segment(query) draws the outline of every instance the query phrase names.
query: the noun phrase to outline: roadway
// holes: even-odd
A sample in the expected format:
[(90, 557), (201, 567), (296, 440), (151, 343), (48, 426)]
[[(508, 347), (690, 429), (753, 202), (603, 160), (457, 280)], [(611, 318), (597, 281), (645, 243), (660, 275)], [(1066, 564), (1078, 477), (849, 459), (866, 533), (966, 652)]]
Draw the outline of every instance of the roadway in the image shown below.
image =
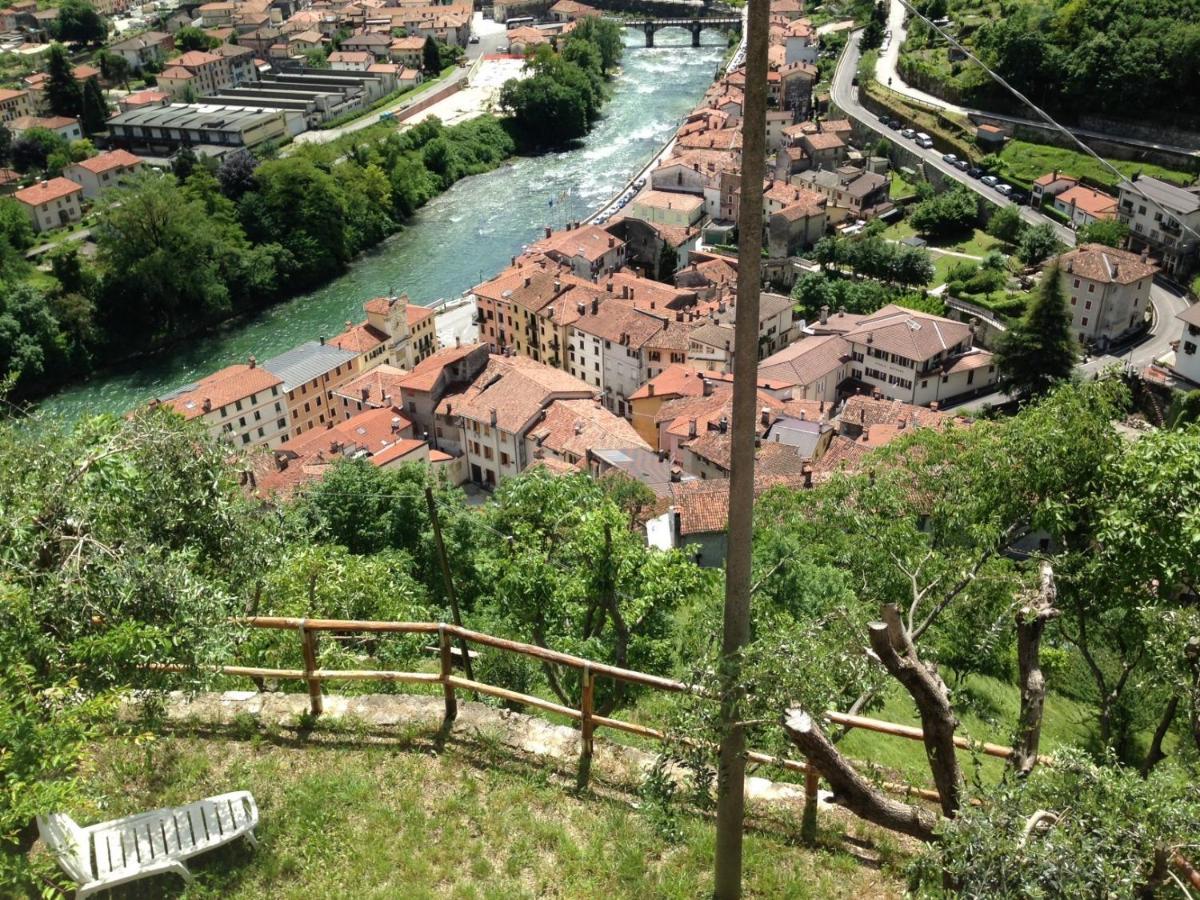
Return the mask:
[[(882, 123), (879, 117), (864, 107), (858, 100), (858, 87), (852, 83), (858, 69), (860, 56), (859, 43), (861, 30), (850, 34), (844, 53), (835, 71), (831, 89), (832, 102), (848, 117), (894, 143), (903, 145), (920, 159), (924, 165), (937, 170), (944, 176), (965, 186), (996, 206), (1011, 206), (1013, 202), (944, 161), (939, 149), (923, 150)], [(1157, 282), (1151, 287), (1150, 296), (1154, 316), (1148, 332), (1137, 341), (1112, 351), (1116, 354), (1081, 364), (1081, 372), (1085, 375), (1109, 364), (1126, 364), (1139, 370), (1170, 350), (1170, 341), (1177, 338), (1179, 330), (1177, 316), (1189, 306), (1186, 296), (1180, 288)], [(1032, 225), (1050, 224), (1060, 241), (1069, 246), (1076, 244), (1074, 231), (1027, 206), (1020, 206), (1020, 216)], [(893, 31), (893, 42), (898, 38)]]

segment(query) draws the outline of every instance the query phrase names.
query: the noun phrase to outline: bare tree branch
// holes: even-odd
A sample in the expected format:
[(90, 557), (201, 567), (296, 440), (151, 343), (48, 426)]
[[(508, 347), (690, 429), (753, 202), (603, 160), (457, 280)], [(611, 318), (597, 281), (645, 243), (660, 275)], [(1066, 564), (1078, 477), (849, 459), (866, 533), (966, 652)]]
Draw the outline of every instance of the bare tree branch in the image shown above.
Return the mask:
[(1027, 775), (1037, 763), (1046, 691), (1045, 679), (1040, 666), (1040, 643), (1047, 622), (1061, 614), (1054, 606), (1056, 591), (1053, 569), (1049, 562), (1043, 561), (1040, 568), (1040, 586), (1017, 611), (1016, 618), (1020, 700), (1020, 708), (1013, 755), (1009, 762), (1019, 775)]

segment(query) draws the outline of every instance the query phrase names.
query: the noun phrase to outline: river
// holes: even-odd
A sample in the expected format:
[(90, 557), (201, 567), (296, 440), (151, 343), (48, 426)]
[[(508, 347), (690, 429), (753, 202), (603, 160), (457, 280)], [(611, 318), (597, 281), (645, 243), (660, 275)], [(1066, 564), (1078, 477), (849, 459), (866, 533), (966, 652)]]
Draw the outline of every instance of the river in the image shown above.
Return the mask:
[(393, 291), (407, 293), (412, 301), (423, 305), (457, 295), (500, 270), (548, 225), (557, 227), (588, 215), (650, 159), (699, 100), (712, 79), (727, 48), (722, 33), (704, 31), (702, 48), (691, 48), (689, 32), (669, 28), (656, 34), (656, 48), (644, 48), (641, 33), (626, 34), (627, 49), (604, 118), (576, 150), (514, 160), (497, 170), (461, 181), (423, 208), (404, 229), (355, 262), (346, 273), (318, 289), (276, 305), (251, 318), (129, 368), (106, 373), (45, 399), (40, 407), (47, 416), (74, 421), (82, 415), (107, 412), (117, 413), (253, 354), (261, 361), (312, 338), (339, 333), (347, 320), (361, 321), (363, 301)]

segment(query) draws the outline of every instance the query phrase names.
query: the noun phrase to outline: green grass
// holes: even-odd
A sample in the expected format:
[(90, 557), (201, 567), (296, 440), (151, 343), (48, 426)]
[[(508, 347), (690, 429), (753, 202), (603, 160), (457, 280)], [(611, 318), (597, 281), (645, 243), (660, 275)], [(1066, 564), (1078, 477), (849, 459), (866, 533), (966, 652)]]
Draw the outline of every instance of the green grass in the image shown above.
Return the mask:
[[(995, 248), (1005, 253), (1009, 249), (1003, 242), (979, 229), (975, 229), (969, 234), (950, 239), (932, 239), (920, 235), (928, 241), (929, 247), (982, 257)], [(900, 220), (890, 225), (883, 233), (884, 237), (891, 240), (902, 240), (918, 234), (907, 220)]]
[[(964, 685), (953, 693), (956, 711), (962, 723), (957, 733), (972, 739), (1010, 746), (1019, 708), (1019, 694), (1015, 686), (990, 677), (973, 675), (966, 677)], [(930, 785), (929, 769), (921, 742), (862, 731), (853, 731), (839, 744), (843, 751), (855, 759), (869, 761), (901, 775), (904, 780), (919, 786)], [(1047, 753), (1064, 746), (1088, 746), (1092, 743), (1094, 715), (1090, 707), (1050, 692), (1046, 701), (1040, 752)], [(898, 687), (888, 692), (882, 705), (865, 714), (871, 717), (902, 724), (920, 725), (913, 702)], [(993, 783), (1002, 773), (1004, 760), (960, 751), (959, 758), (969, 778), (977, 766), (982, 779)]]
[[(261, 810), (260, 847), (231, 846), (199, 858), (192, 866), (198, 882), (185, 892), (180, 881), (168, 875), (116, 896), (185, 896), (189, 898), (404, 898), (618, 897), (693, 898), (710, 894), (714, 828), (708, 818), (685, 810), (678, 817), (678, 840), (664, 839), (659, 819), (633, 808), (638, 798), (620, 785), (594, 778), (591, 793), (573, 794), (573, 772), (512, 756), (483, 731), (439, 745), (434, 734), (411, 728), (383, 736), (347, 726), (311, 732), (261, 730), (252, 722), (240, 722), (221, 733), (182, 730), (144, 742), (114, 736), (96, 745), (83, 785), (91, 806), (71, 811), (82, 824), (234, 789), (251, 789)], [(895, 873), (896, 847), (884, 837), (877, 848), (884, 869), (862, 862), (842, 845), (838, 832), (823, 831), (818, 849), (797, 846), (798, 823), (774, 813), (751, 821), (745, 844), (745, 890), (748, 897), (900, 897), (903, 884)]]
[(890, 180), (889, 199), (893, 201), (898, 201), (907, 199), (916, 195), (916, 187), (905, 179), (899, 172), (893, 169), (890, 175)]
[[(1001, 174), (1007, 181), (1016, 182), (1026, 188), (1037, 178), (1056, 169), (1078, 177), (1085, 177), (1114, 189), (1119, 179), (1093, 158), (1085, 154), (1062, 148), (1016, 140), (1008, 142), (1000, 154), (1004, 167)], [(1148, 163), (1117, 160), (1108, 161), (1126, 177), (1139, 173), (1184, 185), (1194, 180), (1194, 176), (1185, 172)]]

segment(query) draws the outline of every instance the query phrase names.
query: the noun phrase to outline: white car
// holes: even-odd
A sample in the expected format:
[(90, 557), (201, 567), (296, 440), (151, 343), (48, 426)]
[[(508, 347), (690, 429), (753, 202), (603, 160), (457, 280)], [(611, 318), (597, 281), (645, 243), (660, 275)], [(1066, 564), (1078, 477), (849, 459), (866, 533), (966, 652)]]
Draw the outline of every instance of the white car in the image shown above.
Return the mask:
[(1014, 188), (1006, 183), (1001, 182), (995, 185), (996, 191), (1004, 196), (1008, 196), (1013, 192)]

